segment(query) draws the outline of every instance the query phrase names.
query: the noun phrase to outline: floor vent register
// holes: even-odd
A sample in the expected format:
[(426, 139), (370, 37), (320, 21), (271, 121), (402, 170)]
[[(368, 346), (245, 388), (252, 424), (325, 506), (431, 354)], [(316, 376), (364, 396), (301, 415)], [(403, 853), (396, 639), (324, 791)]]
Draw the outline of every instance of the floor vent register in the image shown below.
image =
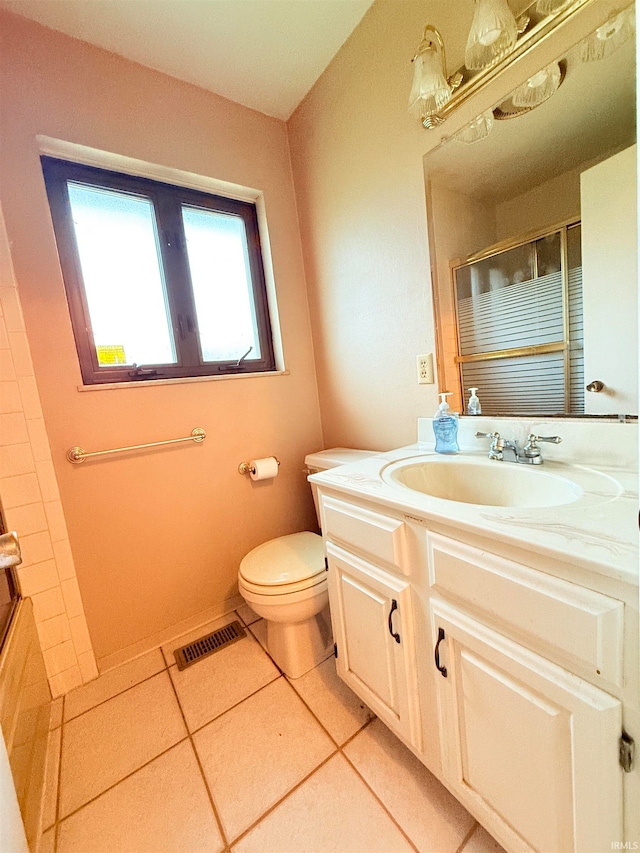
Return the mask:
[(178, 670), (183, 670), (204, 658), (236, 642), (246, 636), (246, 632), (239, 621), (234, 621), (225, 626), (175, 650), (174, 654)]

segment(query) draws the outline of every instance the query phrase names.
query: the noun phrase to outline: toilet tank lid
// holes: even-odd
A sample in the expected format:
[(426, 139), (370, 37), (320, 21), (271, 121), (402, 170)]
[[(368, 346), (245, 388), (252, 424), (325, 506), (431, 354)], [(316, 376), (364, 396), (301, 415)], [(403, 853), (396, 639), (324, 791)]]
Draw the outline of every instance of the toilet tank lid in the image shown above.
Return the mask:
[(310, 454), (305, 457), (305, 463), (308, 468), (320, 471), (357, 461), (370, 456), (376, 455), (377, 451), (369, 451), (338, 447)]
[(325, 570), (323, 540), (319, 535), (311, 532), (301, 532), (280, 537), (257, 546), (243, 558), (240, 564), (240, 575), (246, 580), (257, 585), (272, 586), (289, 584), (310, 578)]

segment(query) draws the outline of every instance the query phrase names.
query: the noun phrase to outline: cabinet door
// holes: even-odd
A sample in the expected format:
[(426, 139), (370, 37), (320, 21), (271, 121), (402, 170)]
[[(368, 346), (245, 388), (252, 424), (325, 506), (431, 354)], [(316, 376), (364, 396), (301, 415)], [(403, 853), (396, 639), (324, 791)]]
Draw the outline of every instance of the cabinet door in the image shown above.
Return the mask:
[(420, 751), (421, 747), (413, 616), (410, 586), (405, 579), (399, 578), (328, 543), (327, 550), (329, 565), (329, 590), (333, 629), (338, 651), (336, 671), (385, 723)]
[(439, 703), (443, 768), (445, 775), (456, 795), (510, 851), (597, 853), (611, 850), (614, 842), (622, 840), (622, 771), (618, 763), (618, 741), (621, 730), (621, 706), (618, 700), (438, 601), (431, 602), (434, 642), (445, 632), (438, 649), (439, 665), (447, 670), (445, 677), (434, 669)]

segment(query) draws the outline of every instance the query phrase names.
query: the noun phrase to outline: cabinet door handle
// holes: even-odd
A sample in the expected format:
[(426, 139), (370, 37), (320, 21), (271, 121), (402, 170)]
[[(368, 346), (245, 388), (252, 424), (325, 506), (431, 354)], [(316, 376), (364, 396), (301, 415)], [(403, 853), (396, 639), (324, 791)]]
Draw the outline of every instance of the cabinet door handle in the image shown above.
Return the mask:
[(436, 667), (443, 677), (447, 678), (447, 670), (446, 666), (440, 664), (440, 660), (439, 651), (440, 644), (445, 638), (445, 632), (443, 628), (439, 626), (438, 633), (438, 637), (434, 652), (435, 662)]
[(400, 635), (396, 632), (393, 631), (392, 617), (395, 610), (398, 609), (398, 604), (396, 600), (392, 599), (391, 607), (388, 618), (388, 624), (389, 632), (396, 642), (400, 644), (401, 640)]

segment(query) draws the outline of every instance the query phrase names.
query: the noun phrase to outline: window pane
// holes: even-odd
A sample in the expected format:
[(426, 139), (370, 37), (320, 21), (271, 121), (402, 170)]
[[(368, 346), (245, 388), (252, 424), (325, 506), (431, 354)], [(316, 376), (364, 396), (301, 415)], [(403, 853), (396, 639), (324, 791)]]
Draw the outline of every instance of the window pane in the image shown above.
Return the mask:
[(261, 358), (250, 272), (245, 225), (242, 217), (191, 207), (182, 207), (188, 258), (195, 301), (202, 357), (206, 362), (237, 360), (252, 347), (248, 360)]
[(67, 182), (83, 279), (99, 365), (105, 367), (120, 364), (173, 364), (177, 362), (173, 340), (158, 247), (153, 204), (149, 200), (114, 191)]

